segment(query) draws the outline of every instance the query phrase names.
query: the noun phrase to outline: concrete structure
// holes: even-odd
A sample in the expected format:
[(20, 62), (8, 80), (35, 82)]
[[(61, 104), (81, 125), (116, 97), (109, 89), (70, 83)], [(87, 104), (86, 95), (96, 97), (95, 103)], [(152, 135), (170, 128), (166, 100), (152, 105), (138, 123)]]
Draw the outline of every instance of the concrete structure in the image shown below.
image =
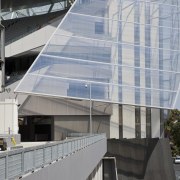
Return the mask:
[[(5, 15), (8, 8), (4, 8), (3, 21), (6, 31), (6, 89), (10, 88), (12, 92), (0, 94), (0, 99), (11, 98), (18, 98), (19, 104), (20, 132), (24, 141), (44, 141), (61, 140), (67, 137), (69, 133), (75, 132), (86, 133), (91, 129), (90, 117), (92, 117), (92, 133), (100, 133), (105, 132), (108, 138), (163, 138), (164, 124), (167, 118), (169, 109), (174, 108), (178, 98), (180, 75), (179, 52), (180, 48), (179, 39), (179, 7), (178, 0), (163, 1), (139, 0), (77, 0), (66, 15), (66, 11), (72, 1), (68, 1), (58, 10), (59, 1), (39, 0), (34, 4), (34, 0), (14, 3), (10, 0), (2, 6), (13, 9)], [(88, 178), (96, 177), (95, 172), (101, 170), (101, 161)], [(34, 175), (35, 178), (37, 174), (46, 175), (45, 170)], [(15, 86), (18, 94), (13, 93)], [(47, 168), (50, 173), (54, 171), (50, 168)], [(24, 79), (18, 82), (25, 73)], [(33, 62), (31, 69), (27, 70)]]
[(18, 104), (16, 100), (14, 99), (7, 99), (3, 102), (2, 100), (0, 103), (0, 134), (18, 134)]
[[(41, 52), (16, 89), (15, 92), (41, 96), (42, 103), (39, 107), (45, 107), (43, 100), (47, 97), (58, 99), (59, 98), (76, 99), (83, 102), (74, 104), (85, 107), (84, 100), (91, 101), (104, 102), (107, 106), (111, 106), (111, 113), (109, 119), (110, 124), (109, 129), (110, 138), (124, 138), (159, 137), (163, 136), (163, 131), (162, 127), (167, 115), (167, 109), (174, 108), (177, 99), (180, 73), (178, 52), (180, 47), (176, 37), (179, 35), (178, 23), (177, 19), (165, 16), (164, 12), (170, 12), (176, 14), (178, 5), (156, 2), (134, 1), (130, 0), (126, 1), (83, 1), (77, 0), (67, 14)], [(73, 106), (76, 115), (81, 115), (78, 109), (79, 107)], [(66, 114), (62, 108), (58, 113), (59, 116)], [(89, 114), (93, 113), (90, 106)], [(51, 101), (51, 107), (55, 106)]]
[(171, 157), (171, 152), (168, 139), (161, 139), (155, 138), (153, 139), (112, 139), (108, 140), (108, 145), (107, 156), (114, 157), (116, 158), (117, 169), (118, 179), (129, 180), (131, 179), (136, 180), (153, 180), (151, 179), (158, 180), (175, 180), (175, 176), (173, 164), (173, 160)]
[(5, 101), (0, 101), (0, 149), (3, 150), (8, 149), (17, 145), (19, 145), (19, 144), (21, 140), (19, 133), (18, 116), (18, 105), (17, 100), (13, 99), (5, 99)]
[(75, 179), (79, 180), (81, 179), (83, 180), (89, 178), (90, 180), (94, 178), (91, 174), (95, 168), (97, 171), (95, 174), (97, 180), (102, 180), (102, 164), (101, 160), (106, 152), (107, 150), (107, 142), (105, 134), (97, 135), (88, 135), (69, 139), (69, 140), (41, 143), (30, 143), (29, 148), (26, 142), (25, 147), (17, 150), (6, 151), (4, 152), (0, 152), (0, 180), (21, 178), (29, 180), (32, 179), (34, 180), (39, 179), (48, 179), (46, 180), (55, 179), (73, 180)]
[[(25, 180), (40, 180), (38, 179), (49, 180), (53, 179), (56, 180), (62, 179), (65, 180), (84, 180), (89, 178), (89, 180), (103, 180), (103, 176), (102, 163), (101, 161), (106, 152), (106, 140), (96, 143), (87, 148), (85, 148), (78, 152), (49, 166), (45, 167), (41, 170), (36, 172), (29, 176), (22, 178)], [(97, 168), (95, 174), (91, 175), (91, 174), (95, 168)], [(78, 161), (78, 166), (77, 164)]]
[[(70, 1), (64, 0), (56, 0), (52, 1), (48, 0), (28, 1), (23, 1), (23, 3), (19, 1), (13, 2), (15, 1), (11, 0), (6, 1), (2, 0), (1, 3), (2, 10), (1, 19), (4, 20), (16, 19), (21, 18), (34, 16), (43, 15), (51, 13), (60, 11), (66, 9), (68, 9), (71, 3), (71, 0)], [(37, 8), (38, 7), (40, 8)]]

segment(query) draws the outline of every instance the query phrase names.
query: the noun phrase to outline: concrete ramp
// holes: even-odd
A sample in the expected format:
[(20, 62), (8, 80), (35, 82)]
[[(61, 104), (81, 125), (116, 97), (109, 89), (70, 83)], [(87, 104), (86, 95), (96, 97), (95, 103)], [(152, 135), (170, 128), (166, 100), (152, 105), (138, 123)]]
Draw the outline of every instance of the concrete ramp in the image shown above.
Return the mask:
[[(47, 180), (60, 180), (58, 179), (67, 180), (86, 180), (102, 161), (101, 161), (103, 157), (107, 150), (107, 143), (105, 134), (93, 134), (80, 137), (70, 138), (63, 141), (46, 142), (46, 143), (35, 142), (33, 146), (32, 145), (28, 146), (27, 144), (21, 149), (9, 151), (0, 152), (0, 180), (9, 179), (17, 179), (21, 178), (25, 180), (40, 180), (38, 179)], [(98, 173), (101, 174), (101, 178), (103, 173)]]

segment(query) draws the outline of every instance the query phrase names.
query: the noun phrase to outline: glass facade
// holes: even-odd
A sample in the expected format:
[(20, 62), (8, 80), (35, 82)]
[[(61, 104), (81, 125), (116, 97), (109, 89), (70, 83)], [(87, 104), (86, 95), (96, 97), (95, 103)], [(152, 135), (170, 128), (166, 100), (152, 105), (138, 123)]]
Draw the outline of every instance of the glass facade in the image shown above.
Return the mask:
[(90, 99), (98, 101), (145, 106), (149, 107), (168, 108), (173, 108), (174, 103), (177, 95), (180, 79), (180, 26), (180, 0), (142, 0), (76, 0), (74, 4), (58, 27), (55, 32), (18, 86), (15, 91), (20, 92), (48, 96), (73, 98), (82, 99)]

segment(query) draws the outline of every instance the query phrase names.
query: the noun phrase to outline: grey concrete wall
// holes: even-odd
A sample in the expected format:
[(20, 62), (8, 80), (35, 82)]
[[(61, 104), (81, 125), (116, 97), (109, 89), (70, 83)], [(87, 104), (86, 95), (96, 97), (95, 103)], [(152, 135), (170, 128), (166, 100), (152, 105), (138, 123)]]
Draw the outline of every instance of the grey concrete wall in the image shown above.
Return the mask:
[[(90, 105), (89, 101), (84, 101), (86, 100), (79, 101), (67, 99), (62, 98), (62, 99), (51, 98), (34, 96), (29, 96), (26, 100), (22, 105), (19, 110), (20, 115), (67, 115), (88, 115), (90, 114), (89, 110), (90, 111), (89, 105)], [(95, 115), (110, 115), (111, 113), (111, 106), (109, 103), (97, 102), (93, 102), (92, 105), (92, 114)]]
[(154, 139), (123, 139), (119, 140), (111, 139), (113, 140), (108, 140), (108, 151), (107, 156), (112, 156), (116, 157), (117, 167), (118, 176), (119, 180), (173, 180), (175, 179), (175, 175), (172, 161), (169, 143), (170, 142), (166, 139), (160, 139), (156, 138)]
[(24, 180), (85, 180), (99, 163), (103, 157), (107, 150), (107, 146), (106, 139), (103, 140), (98, 142), (92, 145), (87, 148), (81, 150), (59, 161), (35, 172), (31, 174), (26, 177), (23, 177)]
[[(43, 97), (33, 96), (29, 96), (24, 102), (19, 109), (19, 115), (22, 116), (46, 115), (55, 117), (55, 139), (58, 140), (62, 139), (63, 135), (61, 134), (68, 132), (89, 132), (89, 113), (90, 115), (89, 101), (82, 100), (82, 101), (61, 98), (59, 99)], [(122, 106), (122, 112), (118, 112), (119, 108), (115, 112), (115, 107), (113, 110), (113, 104), (106, 103), (102, 102), (92, 102), (93, 127), (93, 132), (97, 133), (106, 132), (108, 138), (117, 138), (121, 137), (126, 138), (135, 138), (136, 134), (136, 127), (135, 106), (125, 105)], [(151, 122), (149, 123), (149, 127), (151, 124), (151, 133), (153, 138), (160, 137), (160, 109), (151, 108)], [(141, 137), (143, 138), (147, 137), (147, 119), (146, 115), (147, 115), (145, 107), (140, 107), (140, 116), (141, 126), (140, 124)]]
[(117, 180), (116, 164), (116, 159), (112, 157), (113, 158), (104, 158), (103, 161), (103, 180)]
[[(6, 32), (7, 37), (10, 36), (15, 35), (11, 38), (13, 39), (14, 37), (18, 37), (20, 32), (22, 33), (22, 37), (25, 34), (27, 34), (27, 35), (13, 42), (6, 45), (5, 48), (5, 57), (11, 57), (21, 55), (24, 53), (26, 53), (29, 51), (33, 51), (37, 48), (44, 46), (50, 37), (56, 29), (56, 28), (64, 16), (65, 15), (59, 15), (61, 16), (57, 18), (50, 21), (49, 19), (46, 15), (44, 18), (46, 18), (47, 22), (49, 20), (49, 24), (44, 25), (45, 23), (42, 25), (43, 20), (36, 18), (37, 19), (37, 23), (38, 25), (39, 23), (41, 28), (34, 27), (34, 29), (38, 29), (36, 31), (32, 32), (30, 31), (28, 35), (27, 33), (28, 26), (29, 27), (34, 26), (34, 22), (36, 22), (35, 18), (33, 17), (32, 17), (24, 22), (22, 20), (19, 22), (17, 28), (16, 26), (11, 28), (11, 29)], [(26, 31), (24, 32), (23, 30), (25, 29)], [(29, 26), (28, 23), (27, 23), (29, 20)], [(7, 38), (6, 38), (7, 40), (9, 39)]]
[[(55, 116), (54, 119), (54, 136), (55, 140), (60, 140), (64, 138), (67, 134), (68, 133), (76, 132), (81, 133), (88, 133), (89, 131), (89, 119), (90, 119), (89, 115), (83, 115), (85, 116), (78, 115), (76, 116)], [(93, 133), (106, 133), (106, 135), (109, 139), (110, 133), (110, 116), (102, 115), (93, 115), (92, 117), (92, 121)]]

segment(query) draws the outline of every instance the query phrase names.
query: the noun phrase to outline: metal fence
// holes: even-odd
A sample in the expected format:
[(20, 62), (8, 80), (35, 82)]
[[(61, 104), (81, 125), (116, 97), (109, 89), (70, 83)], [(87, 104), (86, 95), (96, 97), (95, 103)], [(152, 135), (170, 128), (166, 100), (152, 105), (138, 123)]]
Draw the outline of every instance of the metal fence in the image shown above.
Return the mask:
[(25, 174), (47, 165), (56, 160), (64, 158), (78, 151), (106, 138), (106, 134), (100, 134), (98, 135), (92, 135), (81, 137), (65, 140), (63, 141), (53, 142), (42, 145), (26, 148), (24, 148), (16, 150), (3, 152), (0, 153), (0, 180), (8, 179), (12, 179), (20, 177)]

